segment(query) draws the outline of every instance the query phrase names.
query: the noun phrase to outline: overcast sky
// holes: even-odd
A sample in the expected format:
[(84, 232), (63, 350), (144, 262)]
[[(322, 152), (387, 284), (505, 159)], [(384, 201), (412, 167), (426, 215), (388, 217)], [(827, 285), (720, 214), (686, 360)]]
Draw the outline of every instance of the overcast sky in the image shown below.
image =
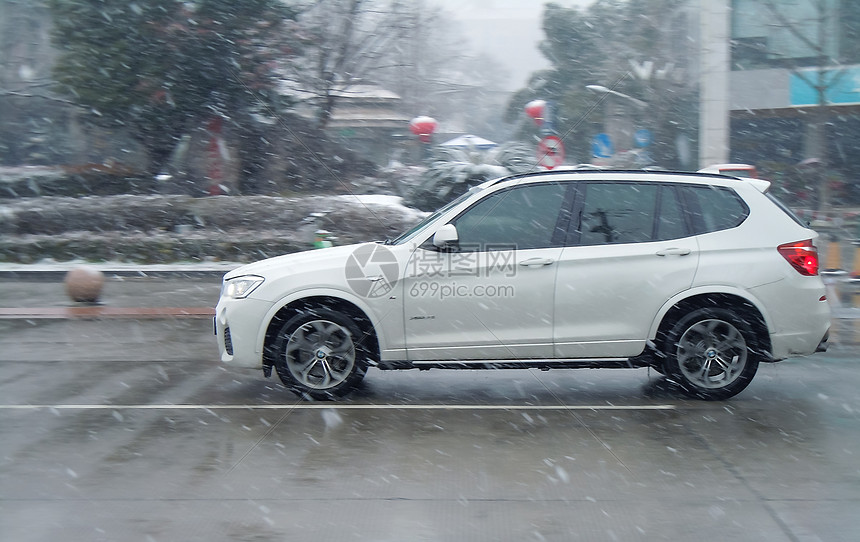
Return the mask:
[[(549, 66), (537, 48), (537, 43), (544, 38), (541, 27), (541, 19), (545, 3), (549, 0), (428, 0), (432, 3), (442, 6), (460, 22), (471, 43), (477, 50), (491, 55), (509, 71), (511, 78), (508, 90), (514, 90), (524, 87), (530, 74), (534, 71)], [(594, 2), (593, 0), (553, 0), (560, 5), (584, 7)]]

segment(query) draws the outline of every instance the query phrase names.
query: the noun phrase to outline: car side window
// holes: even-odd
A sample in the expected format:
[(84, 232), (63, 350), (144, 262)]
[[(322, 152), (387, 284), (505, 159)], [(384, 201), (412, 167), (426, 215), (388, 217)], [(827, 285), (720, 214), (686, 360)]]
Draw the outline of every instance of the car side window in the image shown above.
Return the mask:
[(658, 241), (682, 238), (689, 235), (689, 231), (682, 206), (675, 186), (667, 186), (661, 186), (658, 210), (655, 236), (654, 240)]
[(580, 245), (614, 244), (643, 242), (652, 240), (659, 186), (639, 184), (611, 182), (613, 183), (586, 183), (585, 188), (585, 198), (581, 214), (580, 233)]
[(686, 217), (675, 185), (611, 182), (613, 183), (585, 183), (584, 188), (584, 198), (579, 229), (579, 245), (591, 245), (634, 243), (674, 239), (680, 238), (690, 235)]
[(737, 227), (749, 216), (749, 209), (740, 197), (730, 188), (710, 186), (685, 186), (681, 188), (685, 203), (692, 218), (693, 229), (695, 234), (713, 232)]
[(516, 187), (491, 194), (474, 205), (453, 221), (458, 230), (460, 250), (470, 252), (492, 250), (530, 249), (560, 246), (563, 242), (566, 224), (560, 224), (561, 211), (565, 202), (568, 184), (564, 183), (541, 183)]

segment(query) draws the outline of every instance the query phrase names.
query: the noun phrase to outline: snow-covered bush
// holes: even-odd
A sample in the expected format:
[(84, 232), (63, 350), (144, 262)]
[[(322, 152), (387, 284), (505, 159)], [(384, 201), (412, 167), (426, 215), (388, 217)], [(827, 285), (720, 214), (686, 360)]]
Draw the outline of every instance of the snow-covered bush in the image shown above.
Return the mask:
[(419, 183), (407, 198), (408, 205), (423, 210), (434, 210), (465, 192), (472, 187), (488, 180), (512, 174), (534, 171), (538, 168), (533, 149), (521, 143), (508, 143), (486, 151), (471, 149), (435, 147), (432, 162)]

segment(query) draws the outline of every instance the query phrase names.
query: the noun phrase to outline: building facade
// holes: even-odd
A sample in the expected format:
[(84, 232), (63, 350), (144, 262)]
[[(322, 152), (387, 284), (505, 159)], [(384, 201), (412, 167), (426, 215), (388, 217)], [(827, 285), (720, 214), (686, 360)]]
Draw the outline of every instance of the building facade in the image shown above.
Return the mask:
[[(833, 190), (828, 196), (832, 204), (860, 202), (860, 192), (854, 187), (860, 177), (860, 91), (860, 2), (849, 0), (701, 0), (702, 27), (701, 56), (702, 121), (700, 126), (702, 164), (725, 161), (754, 163), (776, 177), (785, 176), (789, 185), (793, 176), (827, 175), (832, 180), (824, 185)], [(807, 197), (815, 197), (813, 187), (791, 186), (791, 191), (808, 191)], [(727, 63), (725, 71), (718, 68), (721, 62)], [(721, 80), (720, 71), (728, 76)]]

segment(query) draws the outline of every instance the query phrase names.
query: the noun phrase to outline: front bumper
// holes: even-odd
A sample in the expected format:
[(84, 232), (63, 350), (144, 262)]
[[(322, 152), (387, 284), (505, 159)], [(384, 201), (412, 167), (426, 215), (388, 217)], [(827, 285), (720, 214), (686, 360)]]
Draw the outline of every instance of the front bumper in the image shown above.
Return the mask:
[(268, 302), (249, 298), (243, 299), (221, 298), (218, 303), (215, 310), (215, 329), (221, 362), (234, 367), (257, 369), (263, 368), (262, 356), (266, 327), (268, 323), (266, 319), (273, 305)]

